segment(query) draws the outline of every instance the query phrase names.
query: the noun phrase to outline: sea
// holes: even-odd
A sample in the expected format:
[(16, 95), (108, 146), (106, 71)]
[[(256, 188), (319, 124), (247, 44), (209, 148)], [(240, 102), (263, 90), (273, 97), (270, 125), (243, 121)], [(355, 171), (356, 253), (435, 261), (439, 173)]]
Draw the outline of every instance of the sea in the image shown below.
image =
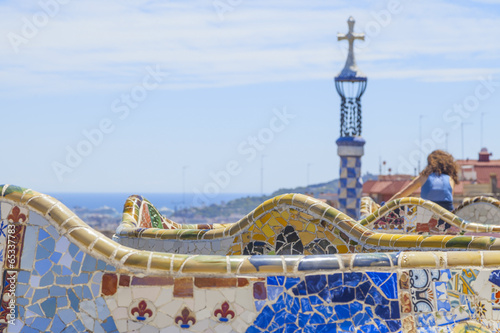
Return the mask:
[[(231, 200), (245, 197), (259, 195), (254, 193), (222, 193), (215, 195), (207, 195), (191, 193), (139, 193), (145, 198), (151, 202), (157, 209), (162, 210), (168, 209), (174, 211), (184, 208), (193, 207), (208, 206), (212, 204), (220, 204)], [(60, 201), (66, 206), (72, 210), (76, 207), (92, 209), (97, 209), (107, 207), (115, 209), (118, 213), (122, 213), (125, 200), (134, 193), (78, 193), (60, 192), (58, 193), (46, 193)]]

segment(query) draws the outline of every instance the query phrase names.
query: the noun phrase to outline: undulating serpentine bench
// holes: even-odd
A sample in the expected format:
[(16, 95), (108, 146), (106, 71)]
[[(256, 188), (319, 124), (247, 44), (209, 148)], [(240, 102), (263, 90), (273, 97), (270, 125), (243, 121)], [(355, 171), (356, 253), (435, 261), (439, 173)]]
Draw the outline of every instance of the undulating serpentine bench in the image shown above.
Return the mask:
[[(419, 332), (428, 331), (459, 332), (494, 332), (500, 327), (500, 239), (488, 236), (391, 234), (376, 232), (321, 202), (301, 195), (284, 195), (265, 202), (240, 221), (232, 224), (209, 226), (179, 226), (156, 214), (150, 203), (138, 196), (128, 200), (125, 207), (123, 223), (114, 237), (126, 246), (109, 239), (87, 225), (56, 199), (21, 187), (5, 185), (0, 187), (0, 241), (3, 263), (2, 272), (3, 282), (0, 312), (0, 329), (10, 332), (221, 332)], [(143, 225), (149, 220), (151, 224), (147, 229)], [(169, 244), (160, 248), (161, 241)]]

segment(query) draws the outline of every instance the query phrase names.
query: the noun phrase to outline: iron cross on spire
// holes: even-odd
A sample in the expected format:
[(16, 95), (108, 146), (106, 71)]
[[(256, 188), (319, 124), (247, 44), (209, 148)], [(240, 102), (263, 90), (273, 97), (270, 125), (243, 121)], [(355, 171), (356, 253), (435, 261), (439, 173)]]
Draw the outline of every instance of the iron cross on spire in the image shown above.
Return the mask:
[(347, 34), (340, 34), (340, 33), (337, 35), (338, 39), (338, 41), (343, 40), (348, 40), (349, 44), (348, 56), (346, 62), (345, 68), (350, 68), (354, 66), (355, 67), (356, 66), (355, 61), (353, 48), (354, 42), (356, 39), (363, 40), (364, 42), (364, 37), (365, 37), (364, 33), (355, 33), (354, 30), (355, 19), (351, 16), (348, 20), (347, 22), (348, 24), (349, 30)]

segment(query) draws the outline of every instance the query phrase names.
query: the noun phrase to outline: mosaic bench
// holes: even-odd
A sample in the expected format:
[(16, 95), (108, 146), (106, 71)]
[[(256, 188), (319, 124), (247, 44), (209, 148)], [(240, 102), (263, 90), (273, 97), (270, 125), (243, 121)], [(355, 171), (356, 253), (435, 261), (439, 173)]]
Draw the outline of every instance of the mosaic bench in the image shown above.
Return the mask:
[[(3, 185), (0, 189), (0, 243), (2, 284), (0, 306), (0, 332), (246, 332), (492, 332), (500, 330), (500, 259), (499, 242), (496, 238), (454, 236), (444, 235), (427, 237), (415, 235), (430, 251), (406, 251), (367, 253), (311, 255), (216, 255), (178, 254), (138, 250), (118, 244), (90, 227), (56, 199), (25, 188)], [(274, 212), (283, 200), (291, 205), (306, 204), (310, 215), (322, 213), (323, 219), (331, 220), (347, 234), (354, 235), (362, 227), (342, 214), (311, 199), (303, 201), (301, 197), (285, 196), (262, 204), (251, 214), (260, 217), (266, 211)], [(403, 235), (396, 235), (386, 245), (396, 245)], [(219, 229), (203, 229), (199, 235), (219, 232)], [(358, 238), (367, 244), (371, 236), (361, 234)], [(373, 246), (379, 241), (385, 246), (387, 238), (381, 237)], [(458, 239), (467, 239), (466, 244)]]
[[(497, 240), (489, 237), (459, 237), (445, 238), (441, 236), (437, 237), (428, 232), (427, 237), (411, 235), (403, 235), (404, 229), (394, 235), (375, 231), (365, 227), (364, 223), (369, 220), (380, 221), (377, 217), (380, 212), (383, 220), (386, 212), (392, 213), (401, 204), (411, 203), (415, 209), (419, 206), (441, 214), (445, 218), (455, 223), (458, 218), (434, 204), (420, 199), (411, 198), (395, 201), (372, 214), (360, 223), (326, 204), (311, 197), (299, 194), (285, 194), (266, 201), (238, 222), (212, 227), (205, 225), (190, 225), (180, 229), (151, 228), (152, 225), (160, 226), (172, 223), (159, 215), (150, 202), (139, 196), (133, 196), (126, 201), (122, 223), (112, 239), (123, 245), (138, 249), (172, 253), (187, 254), (252, 255), (258, 254), (279, 255), (302, 255), (373, 252), (378, 250), (393, 251), (407, 249), (440, 249), (444, 248), (463, 249), (489, 249)], [(500, 227), (486, 226), (485, 231), (500, 230)], [(469, 224), (476, 227), (476, 231), (480, 226)]]
[(451, 213), (435, 203), (414, 197), (404, 198), (394, 200), (381, 207), (368, 196), (361, 199), (361, 214), (360, 224), (372, 230), (383, 232), (428, 235), (446, 234), (451, 235), (484, 235), (500, 237), (500, 201), (493, 198), (485, 197), (467, 198)]

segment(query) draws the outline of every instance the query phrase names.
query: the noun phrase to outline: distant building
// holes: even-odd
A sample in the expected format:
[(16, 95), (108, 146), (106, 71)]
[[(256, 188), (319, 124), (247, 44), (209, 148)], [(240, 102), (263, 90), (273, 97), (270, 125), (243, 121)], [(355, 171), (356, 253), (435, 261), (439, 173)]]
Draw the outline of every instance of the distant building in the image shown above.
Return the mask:
[[(460, 167), (459, 176), (460, 184), (456, 185), (454, 192), (454, 202), (457, 204), (467, 197), (482, 196), (492, 196), (500, 199), (500, 191), (497, 186), (497, 180), (500, 175), (500, 160), (490, 160), (491, 155), (486, 148), (480, 150), (478, 160), (471, 160), (469, 159), (456, 161)], [(395, 194), (407, 185), (414, 177), (410, 175), (382, 175), (376, 180), (370, 180), (365, 182), (363, 186), (363, 195), (372, 197), (378, 203), (389, 200)], [(420, 197), (420, 189), (411, 195)]]
[[(380, 203), (383, 201), (388, 201), (391, 197), (402, 189), (411, 182), (414, 177), (410, 175), (380, 175), (377, 180), (370, 180), (366, 181), (363, 185), (363, 196), (369, 196), (377, 202)], [(412, 195), (419, 196), (420, 194), (420, 190)]]

